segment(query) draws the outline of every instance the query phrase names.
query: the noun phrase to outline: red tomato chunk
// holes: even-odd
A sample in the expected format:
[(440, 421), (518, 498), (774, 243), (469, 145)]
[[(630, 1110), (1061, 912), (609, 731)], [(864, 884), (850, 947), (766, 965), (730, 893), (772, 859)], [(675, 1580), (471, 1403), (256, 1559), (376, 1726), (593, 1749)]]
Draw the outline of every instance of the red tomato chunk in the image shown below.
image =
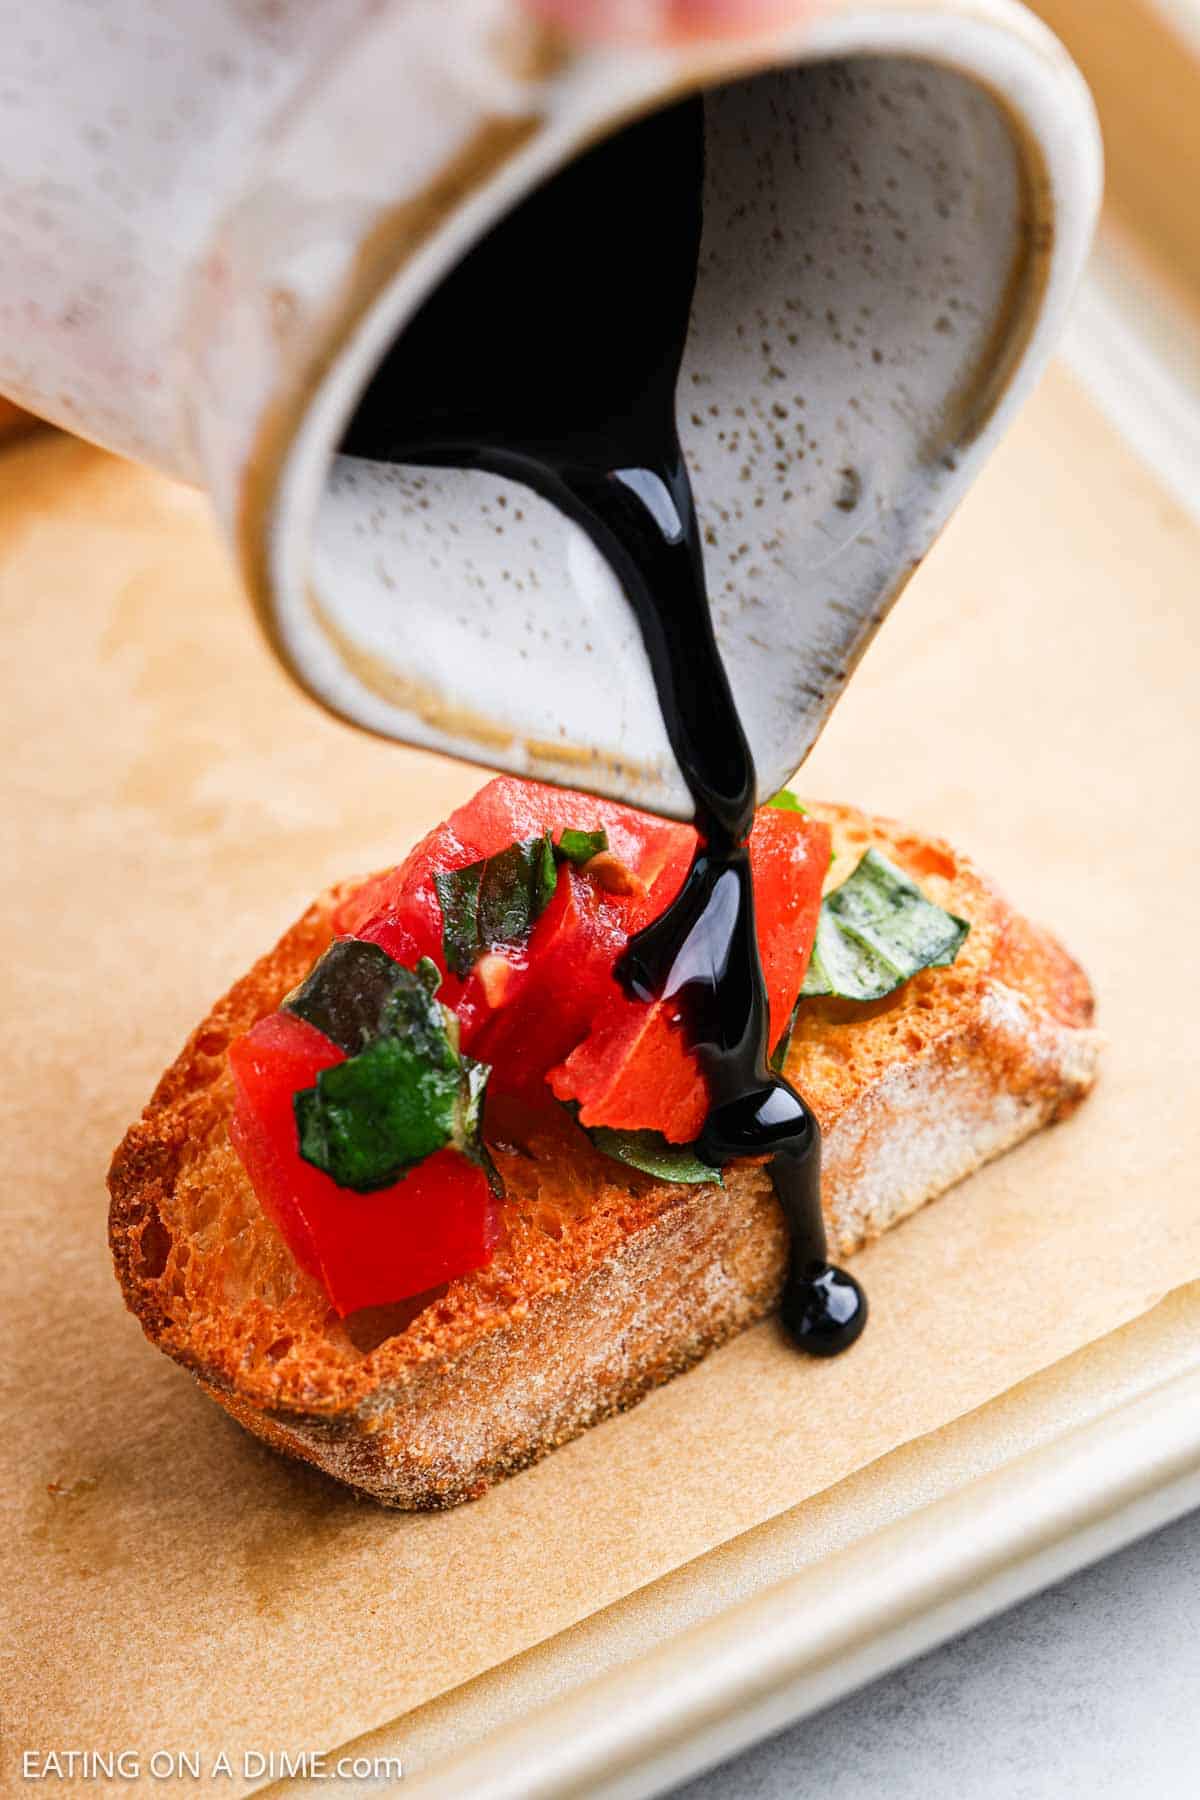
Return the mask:
[[(583, 1125), (657, 1130), (674, 1143), (691, 1143), (703, 1128), (708, 1102), (704, 1079), (674, 1003), (642, 1004), (618, 991), (597, 1015), (589, 1033), (560, 1065), (549, 1072), (550, 1088), (559, 1099), (577, 1101)], [(758, 938), (768, 996), (771, 1045), (782, 1035), (801, 985), (813, 943), (830, 846), (828, 829), (804, 815), (767, 808), (757, 814), (750, 843)]]
[(343, 1053), (309, 1023), (284, 1012), (262, 1020), (229, 1048), (237, 1098), (230, 1134), (262, 1204), (276, 1223), (298, 1263), (321, 1281), (341, 1317), (366, 1306), (386, 1304), (449, 1280), (489, 1261), (496, 1235), (496, 1206), (483, 1172), (452, 1149), (438, 1152), (389, 1188), (366, 1194), (343, 1188), (300, 1157), (293, 1108), (294, 1092), (313, 1085), (319, 1072), (343, 1060)]
[[(683, 883), (697, 841), (694, 830), (586, 795), (507, 778), (493, 781), (421, 842), (400, 866), (369, 881), (343, 902), (334, 919), (336, 933), (375, 942), (408, 967), (428, 955), (444, 974), (440, 998), (459, 1017), (462, 1048), (492, 1067), (490, 1091), (535, 1102), (575, 1101), (583, 1124), (656, 1129), (676, 1143), (696, 1138), (708, 1107), (704, 1080), (673, 1005), (635, 1003), (620, 988), (614, 968), (630, 936), (664, 911)], [(229, 1050), (237, 1095), (231, 1135), (256, 1191), (302, 1267), (321, 1281), (338, 1313), (401, 1299), (487, 1263), (498, 1231), (496, 1207), (482, 1172), (453, 1149), (438, 1152), (384, 1191), (362, 1194), (342, 1187), (300, 1158), (292, 1098), (343, 1053), (306, 1021), (279, 1012), (261, 1021)], [(607, 832), (608, 856), (594, 873), (560, 864), (556, 892), (524, 945), (498, 948), (463, 981), (446, 971), (435, 874), (465, 866), (548, 830), (556, 840), (564, 829)], [(783, 1032), (811, 951), (829, 853), (828, 829), (799, 813), (765, 809), (758, 814), (750, 842), (759, 941), (768, 993), (772, 1043)]]

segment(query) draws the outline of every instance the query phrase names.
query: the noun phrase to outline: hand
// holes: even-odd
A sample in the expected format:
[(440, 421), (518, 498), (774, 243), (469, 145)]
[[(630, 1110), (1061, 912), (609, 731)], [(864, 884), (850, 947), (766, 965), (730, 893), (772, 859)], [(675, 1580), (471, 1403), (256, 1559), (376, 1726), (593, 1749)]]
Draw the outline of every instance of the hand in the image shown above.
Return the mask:
[(526, 0), (532, 10), (574, 36), (630, 42), (667, 42), (693, 38), (752, 34), (780, 24), (793, 23), (813, 9), (814, 0)]

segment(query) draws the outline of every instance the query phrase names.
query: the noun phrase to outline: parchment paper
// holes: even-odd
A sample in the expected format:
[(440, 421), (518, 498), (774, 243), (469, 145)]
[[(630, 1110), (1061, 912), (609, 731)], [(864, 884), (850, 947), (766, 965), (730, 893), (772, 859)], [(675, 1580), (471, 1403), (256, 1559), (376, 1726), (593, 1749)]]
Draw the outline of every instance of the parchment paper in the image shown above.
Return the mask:
[(1099, 1093), (1077, 1116), (973, 1179), (857, 1259), (874, 1314), (854, 1354), (824, 1367), (795, 1357), (769, 1325), (477, 1503), (444, 1516), (410, 1517), (379, 1512), (249, 1440), (143, 1339), (122, 1309), (105, 1250), (103, 1173), (112, 1147), (196, 1017), (329, 879), (391, 859), (478, 783), (479, 774), (368, 739), (323, 717), (289, 687), (261, 649), (199, 498), (63, 438), (34, 440), (0, 459), (0, 603), (5, 645), (4, 1041), (6, 1470), (1, 1572), (14, 1619), (4, 1701), (6, 1782), (20, 1777), (20, 1752), (61, 1746), (198, 1752), (320, 1749), (344, 1742), (512, 1655), (965, 1412), (1139, 1313), (1199, 1271), (1200, 960), (1194, 955), (1199, 637), (1195, 600), (1200, 538), (1061, 375), (1053, 376), (896, 610), (806, 770), (802, 785), (940, 830), (974, 852), (1029, 912), (1057, 926), (1092, 971), (1111, 1045)]
[[(1200, 1282), (1176, 1289), (1158, 1306), (934, 1432), (902, 1445), (865, 1468), (521, 1654), (338, 1751), (349, 1759), (394, 1756), (404, 1769), (405, 1795), (426, 1794), (425, 1776), (445, 1792), (477, 1794), (477, 1784), (453, 1783), (457, 1763), (484, 1742), (496, 1784), (515, 1766), (510, 1730), (529, 1727), (540, 1758), (555, 1759), (562, 1750), (560, 1702), (572, 1702), (581, 1728), (590, 1735), (603, 1717), (611, 1745), (627, 1753), (626, 1719), (596, 1710), (613, 1704), (596, 1696), (596, 1685), (616, 1671), (630, 1671), (651, 1690), (663, 1676), (655, 1653), (692, 1642), (692, 1631), (811, 1569), (818, 1576), (833, 1568), (851, 1617), (876, 1610), (880, 1593), (866, 1566), (850, 1571), (839, 1553), (888, 1536), (890, 1527), (908, 1526), (903, 1539), (906, 1577), (941, 1559), (945, 1517), (938, 1502), (970, 1490), (972, 1500), (987, 1477), (1043, 1449), (1071, 1458), (1074, 1434), (1097, 1421), (1113, 1430), (1113, 1458), (1129, 1455), (1122, 1410), (1140, 1405), (1200, 1368)], [(270, 1800), (319, 1800), (330, 1791), (323, 1782), (300, 1777), (271, 1785)], [(828, 1647), (834, 1663), (855, 1646), (847, 1643), (847, 1610), (829, 1622)], [(373, 1800), (379, 1789), (369, 1777), (337, 1784), (337, 1800)], [(1016, 1522), (1014, 1540), (1027, 1548), (1033, 1534), (1045, 1550), (1045, 1520)], [(1075, 1522), (1104, 1513), (1087, 1494), (1075, 1492)], [(722, 1671), (713, 1668), (710, 1698), (718, 1706)], [(979, 1509), (994, 1521), (997, 1498), (989, 1493)], [(1122, 1477), (1136, 1479), (1138, 1471), (1122, 1460)]]

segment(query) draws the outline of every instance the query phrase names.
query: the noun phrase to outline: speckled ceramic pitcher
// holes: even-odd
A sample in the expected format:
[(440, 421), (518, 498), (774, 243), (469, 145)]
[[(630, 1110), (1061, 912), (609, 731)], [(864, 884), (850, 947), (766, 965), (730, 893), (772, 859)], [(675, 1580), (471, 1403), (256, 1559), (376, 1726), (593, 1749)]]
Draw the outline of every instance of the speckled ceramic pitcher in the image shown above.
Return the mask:
[(41, 0), (6, 22), (0, 166), (0, 388), (69, 428), (208, 488), (270, 639), (287, 668), (322, 702), (376, 732), (683, 814), (689, 803), (663, 731), (640, 638), (617, 581), (580, 530), (527, 490), (499, 516), (507, 483), (482, 473), (392, 467), (338, 454), (348, 418), (404, 323), (475, 239), (583, 147), (686, 91), (705, 90), (707, 175), (701, 265), (679, 391), (679, 424), (695, 487), (717, 630), (766, 793), (802, 761), (864, 646), (1047, 359), (1086, 251), (1101, 186), (1097, 127), (1083, 81), (1047, 31), (1009, 0), (885, 0), (814, 7), (803, 23), (758, 37), (656, 50), (564, 45), (503, 0), (163, 0), (151, 10), (138, 0)]

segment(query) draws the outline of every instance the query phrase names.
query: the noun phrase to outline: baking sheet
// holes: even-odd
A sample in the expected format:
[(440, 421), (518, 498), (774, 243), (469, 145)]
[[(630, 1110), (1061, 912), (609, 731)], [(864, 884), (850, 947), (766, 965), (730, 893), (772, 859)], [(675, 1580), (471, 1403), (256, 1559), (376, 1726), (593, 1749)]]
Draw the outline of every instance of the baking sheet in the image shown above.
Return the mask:
[[(1192, 1284), (1144, 1315), (937, 1432), (903, 1446), (868, 1468), (537, 1647), (342, 1750), (348, 1766), (392, 1755), (403, 1768), (407, 1792), (423, 1800), (470, 1794), (473, 1800), (627, 1799), (655, 1794), (1105, 1553), (1200, 1503), (1200, 1284)], [(313, 1800), (330, 1786), (300, 1779), (271, 1787), (272, 1800)], [(334, 1781), (339, 1800), (367, 1800), (370, 1777)]]
[(1077, 1117), (982, 1174), (857, 1260), (874, 1305), (871, 1330), (853, 1356), (821, 1369), (791, 1356), (770, 1325), (471, 1507), (432, 1519), (380, 1514), (250, 1442), (152, 1351), (121, 1312), (103, 1244), (102, 1170), (112, 1145), (196, 1016), (328, 879), (387, 860), (474, 787), (477, 775), (363, 738), (314, 713), (265, 659), (197, 498), (68, 441), (31, 442), (0, 462), (0, 606), (14, 657), (4, 703), (10, 844), (3, 918), (15, 955), (6, 990), (12, 1068), (0, 1099), (10, 1167), (5, 1365), (13, 1380), (4, 1575), (19, 1612), (5, 1707), (8, 1754), (60, 1744), (226, 1752), (335, 1746), (455, 1686), (957, 1417), (1144, 1310), (1200, 1270), (1200, 1224), (1190, 1183), (1200, 1129), (1193, 1100), (1199, 1013), (1188, 880), (1195, 857), (1196, 533), (1060, 374), (1053, 376), (886, 627), (805, 772), (805, 786), (939, 829), (976, 853), (1032, 913), (1059, 926), (1094, 973), (1111, 1046), (1100, 1093)]

